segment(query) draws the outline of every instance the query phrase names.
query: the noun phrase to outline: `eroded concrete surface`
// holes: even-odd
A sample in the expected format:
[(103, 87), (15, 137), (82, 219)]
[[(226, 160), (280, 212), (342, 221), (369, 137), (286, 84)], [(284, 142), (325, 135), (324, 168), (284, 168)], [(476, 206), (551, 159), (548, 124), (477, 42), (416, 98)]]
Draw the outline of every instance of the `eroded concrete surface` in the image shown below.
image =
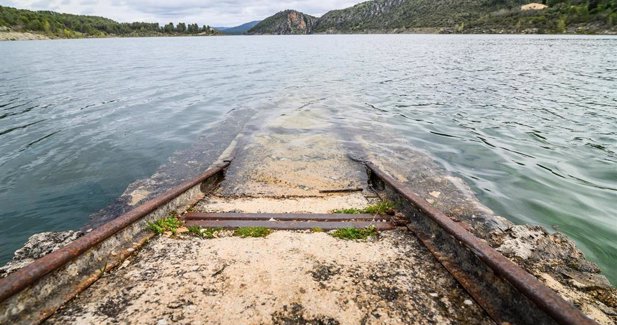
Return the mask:
[(180, 239), (162, 237), (149, 243), (129, 264), (104, 277), (48, 320), (50, 324), (78, 323), (83, 324), (115, 323), (180, 324), (208, 323), (213, 324), (445, 324), (457, 323), (484, 324), (492, 323), (484, 313), (434, 259), (427, 258), (428, 252), (406, 231), (383, 232), (380, 239), (362, 242), (338, 240), (325, 233), (302, 233), (281, 231), (273, 233), (264, 239), (245, 239), (234, 237), (226, 237), (208, 240), (192, 238)]
[[(464, 291), (448, 273), (410, 233), (404, 230), (381, 233), (380, 238), (367, 241), (348, 241), (336, 239), (325, 233), (277, 231), (265, 238), (247, 239), (226, 236), (208, 240), (183, 235), (178, 238), (160, 237), (152, 241), (129, 262), (104, 277), (54, 315), (48, 322), (53, 324), (76, 323), (188, 323), (238, 324), (361, 324), (492, 323), (487, 315)], [(281, 116), (240, 143), (240, 149), (219, 189), (211, 196), (194, 206), (193, 210), (223, 212), (289, 212), (326, 213), (338, 208), (365, 207), (375, 197), (367, 188), (367, 177), (363, 165), (349, 159), (334, 137), (316, 125), (309, 123), (312, 119), (299, 112), (299, 116)], [(359, 188), (364, 190), (345, 193), (324, 193), (320, 191)]]

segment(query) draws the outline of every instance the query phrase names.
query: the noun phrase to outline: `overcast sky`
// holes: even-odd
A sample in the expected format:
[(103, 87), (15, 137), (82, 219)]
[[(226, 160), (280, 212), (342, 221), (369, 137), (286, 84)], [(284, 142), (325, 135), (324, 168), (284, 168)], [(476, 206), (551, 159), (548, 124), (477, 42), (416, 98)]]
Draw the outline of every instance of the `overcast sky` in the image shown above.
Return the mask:
[(320, 16), (329, 10), (344, 8), (363, 1), (361, 0), (300, 0), (285, 2), (274, 0), (0, 0), (0, 5), (33, 10), (49, 10), (69, 13), (102, 16), (123, 22), (141, 21), (166, 23), (171, 21), (175, 23), (182, 21), (188, 23), (208, 24), (212, 26), (233, 26), (255, 20), (261, 20), (279, 11), (287, 9), (295, 9), (311, 15)]

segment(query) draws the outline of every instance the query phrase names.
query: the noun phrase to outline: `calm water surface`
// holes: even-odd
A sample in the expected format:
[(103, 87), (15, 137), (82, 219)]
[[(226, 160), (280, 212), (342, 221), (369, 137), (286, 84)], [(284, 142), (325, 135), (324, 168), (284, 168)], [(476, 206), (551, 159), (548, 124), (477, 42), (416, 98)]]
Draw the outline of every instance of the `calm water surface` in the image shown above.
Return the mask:
[(245, 112), (273, 113), (291, 107), (309, 107), (315, 103), (334, 112), (330, 117), (351, 126), (371, 124), (371, 128), (355, 130), (368, 133), (384, 130), (400, 136), (392, 142), (428, 153), (450, 172), (465, 179), (485, 205), (516, 223), (538, 224), (567, 233), (590, 258), (599, 263), (613, 283), (617, 283), (617, 55), (617, 37), (359, 35), (345, 36), (170, 38), (67, 40), (0, 43), (0, 262), (6, 262), (29, 235), (40, 231), (75, 229), (87, 223), (90, 215), (116, 199), (132, 181), (149, 177), (180, 150), (189, 150), (203, 136), (217, 137), (215, 126)]

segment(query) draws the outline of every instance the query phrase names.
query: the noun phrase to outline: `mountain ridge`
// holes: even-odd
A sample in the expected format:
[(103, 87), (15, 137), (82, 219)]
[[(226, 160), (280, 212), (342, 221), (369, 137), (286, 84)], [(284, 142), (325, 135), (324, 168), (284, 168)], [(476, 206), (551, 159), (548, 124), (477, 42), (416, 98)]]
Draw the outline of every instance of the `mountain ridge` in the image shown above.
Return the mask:
[[(540, 0), (547, 4), (537, 3), (530, 9), (524, 6), (535, 2), (527, 0), (374, 0), (363, 2), (347, 8), (330, 11), (318, 18), (293, 10), (283, 11), (265, 19), (248, 32), (252, 34), (314, 34), (377, 33), (538, 33), (550, 33), (617, 34), (617, 0)], [(309, 28), (291, 33), (285, 26), (289, 25), (290, 18), (284, 14), (289, 12), (314, 18)]]
[(32, 34), (27, 38), (78, 38), (83, 37), (136, 36), (213, 35), (223, 34), (317, 34), (392, 33), (526, 33), (541, 34), (545, 33), (594, 34), (617, 34), (617, 0), (541, 0), (530, 9), (523, 5), (531, 4), (530, 0), (370, 0), (346, 8), (329, 11), (319, 18), (291, 9), (282, 11), (259, 22), (255, 21), (229, 28), (223, 28), (223, 33), (206, 25), (179, 23), (175, 25), (171, 23), (161, 26), (157, 23), (136, 22), (132, 23), (120, 23), (104, 17), (68, 14), (48, 11), (33, 11), (0, 6), (0, 39), (13, 39), (12, 34)]
[(261, 22), (260, 20), (257, 20), (249, 22), (237, 26), (229, 27), (215, 27), (213, 28), (225, 34), (232, 35), (236, 35), (245, 34), (249, 30)]

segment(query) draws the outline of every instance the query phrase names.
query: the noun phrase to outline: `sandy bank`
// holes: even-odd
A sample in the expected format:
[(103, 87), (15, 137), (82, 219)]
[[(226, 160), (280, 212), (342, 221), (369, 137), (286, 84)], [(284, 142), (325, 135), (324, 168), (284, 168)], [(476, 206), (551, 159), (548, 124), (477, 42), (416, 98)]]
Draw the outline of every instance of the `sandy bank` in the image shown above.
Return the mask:
[(31, 33), (27, 32), (15, 32), (11, 31), (5, 32), (7, 31), (3, 32), (0, 32), (0, 41), (4, 41), (37, 40), (49, 40), (50, 38), (44, 35)]

